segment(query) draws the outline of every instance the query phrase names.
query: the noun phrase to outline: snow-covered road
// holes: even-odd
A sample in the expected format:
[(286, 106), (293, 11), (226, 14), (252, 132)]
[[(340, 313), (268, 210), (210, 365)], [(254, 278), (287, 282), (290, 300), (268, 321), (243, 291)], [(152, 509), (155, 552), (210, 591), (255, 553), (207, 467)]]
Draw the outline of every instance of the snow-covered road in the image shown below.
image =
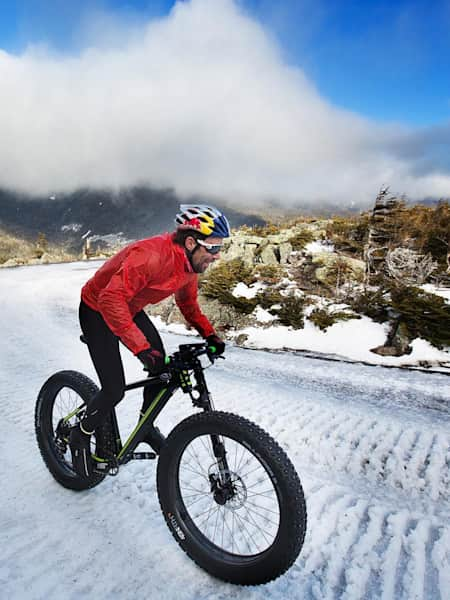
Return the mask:
[[(218, 408), (245, 415), (269, 431), (289, 453), (303, 482), (308, 508), (308, 531), (301, 555), (289, 572), (270, 585), (246, 589), (219, 582), (198, 569), (177, 547), (162, 518), (156, 494), (154, 462), (133, 462), (92, 490), (79, 494), (66, 490), (51, 479), (38, 452), (34, 436), (33, 413), (37, 393), (44, 380), (54, 371), (70, 367), (95, 377), (85, 347), (78, 341), (77, 306), (79, 289), (97, 265), (78, 263), (2, 270), (0, 276), (2, 339), (0, 362), (0, 440), (2, 485), (0, 508), (0, 597), (9, 599), (150, 598), (184, 599), (262, 598), (431, 599), (450, 599), (450, 381), (449, 376), (315, 360), (286, 353), (275, 354), (229, 347), (226, 359), (206, 373)], [(176, 396), (158, 421), (166, 434), (176, 422), (194, 411), (184, 396)], [(120, 405), (119, 413), (125, 432), (134, 425), (140, 400), (138, 391)], [(130, 354), (123, 353), (130, 379), (141, 374), (139, 364)], [(184, 339), (168, 332), (163, 337), (170, 352)]]

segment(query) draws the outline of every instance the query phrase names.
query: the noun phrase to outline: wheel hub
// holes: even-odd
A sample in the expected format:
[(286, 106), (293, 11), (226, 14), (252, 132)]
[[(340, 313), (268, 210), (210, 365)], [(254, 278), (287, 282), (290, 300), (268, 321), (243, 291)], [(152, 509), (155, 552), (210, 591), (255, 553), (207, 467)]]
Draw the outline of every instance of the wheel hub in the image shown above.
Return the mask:
[(224, 485), (220, 479), (219, 474), (210, 472), (209, 477), (211, 488), (215, 502), (221, 506), (225, 506), (231, 510), (235, 510), (240, 508), (244, 505), (247, 498), (247, 491), (243, 481), (235, 472), (230, 472)]

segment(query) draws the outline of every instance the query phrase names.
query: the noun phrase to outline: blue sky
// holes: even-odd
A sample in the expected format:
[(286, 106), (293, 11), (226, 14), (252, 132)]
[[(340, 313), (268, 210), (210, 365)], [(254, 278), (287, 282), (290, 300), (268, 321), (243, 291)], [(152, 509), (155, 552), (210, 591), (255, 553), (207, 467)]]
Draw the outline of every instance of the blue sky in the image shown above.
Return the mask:
[[(239, 5), (266, 28), (276, 39), (287, 63), (300, 67), (317, 87), (320, 94), (334, 104), (379, 121), (394, 121), (417, 126), (436, 124), (450, 119), (450, 0), (239, 0)], [(80, 27), (93, 11), (106, 12), (125, 22), (135, 22), (167, 15), (175, 2), (167, 0), (78, 0), (74, 2), (67, 0), (1, 0), (0, 47), (10, 53), (19, 54), (30, 44), (44, 43), (63, 53), (77, 52), (81, 43)]]

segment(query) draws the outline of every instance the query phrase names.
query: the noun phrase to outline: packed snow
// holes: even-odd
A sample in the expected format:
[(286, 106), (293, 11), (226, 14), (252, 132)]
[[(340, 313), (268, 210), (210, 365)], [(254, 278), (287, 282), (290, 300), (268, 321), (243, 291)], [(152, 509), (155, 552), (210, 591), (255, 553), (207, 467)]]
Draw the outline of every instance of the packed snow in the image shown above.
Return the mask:
[[(0, 359), (0, 444), (2, 460), (0, 575), (1, 597), (16, 600), (159, 598), (182, 600), (249, 599), (324, 599), (447, 600), (450, 596), (450, 381), (447, 375), (356, 364), (307, 357), (290, 352), (243, 349), (229, 344), (225, 357), (206, 373), (217, 408), (243, 415), (266, 429), (288, 453), (302, 479), (308, 510), (308, 528), (303, 551), (289, 572), (266, 586), (243, 588), (216, 580), (198, 568), (176, 545), (160, 512), (155, 483), (156, 461), (135, 461), (122, 467), (117, 477), (109, 477), (93, 490), (76, 494), (58, 485), (46, 470), (35, 441), (33, 418), (36, 396), (45, 379), (58, 369), (76, 369), (96, 380), (86, 347), (78, 341), (77, 311), (80, 287), (100, 264), (87, 262), (5, 269), (0, 272), (3, 341)], [(345, 356), (345, 348), (382, 343), (380, 332), (363, 320), (346, 322), (314, 350)], [(180, 420), (195, 411), (183, 394), (176, 395), (157, 421), (165, 434)], [(270, 326), (263, 340), (256, 329), (250, 333), (256, 345), (274, 348), (291, 347), (293, 332)], [(118, 410), (124, 436), (134, 427), (141, 401), (138, 390), (122, 401)], [(163, 339), (169, 352), (188, 339), (181, 325), (163, 329)], [(125, 349), (123, 355), (129, 381), (143, 376), (139, 362)], [(413, 352), (429, 359), (432, 349), (418, 339)]]

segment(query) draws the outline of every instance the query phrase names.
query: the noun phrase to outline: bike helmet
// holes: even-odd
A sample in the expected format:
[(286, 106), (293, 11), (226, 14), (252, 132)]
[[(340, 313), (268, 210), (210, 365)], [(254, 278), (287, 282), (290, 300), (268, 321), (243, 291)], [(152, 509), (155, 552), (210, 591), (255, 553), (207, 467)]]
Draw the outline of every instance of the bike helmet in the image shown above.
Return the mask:
[(180, 206), (180, 211), (174, 219), (178, 229), (190, 229), (195, 230), (206, 236), (213, 236), (222, 238), (231, 237), (230, 228), (227, 218), (217, 209), (211, 206), (203, 205), (184, 204)]

